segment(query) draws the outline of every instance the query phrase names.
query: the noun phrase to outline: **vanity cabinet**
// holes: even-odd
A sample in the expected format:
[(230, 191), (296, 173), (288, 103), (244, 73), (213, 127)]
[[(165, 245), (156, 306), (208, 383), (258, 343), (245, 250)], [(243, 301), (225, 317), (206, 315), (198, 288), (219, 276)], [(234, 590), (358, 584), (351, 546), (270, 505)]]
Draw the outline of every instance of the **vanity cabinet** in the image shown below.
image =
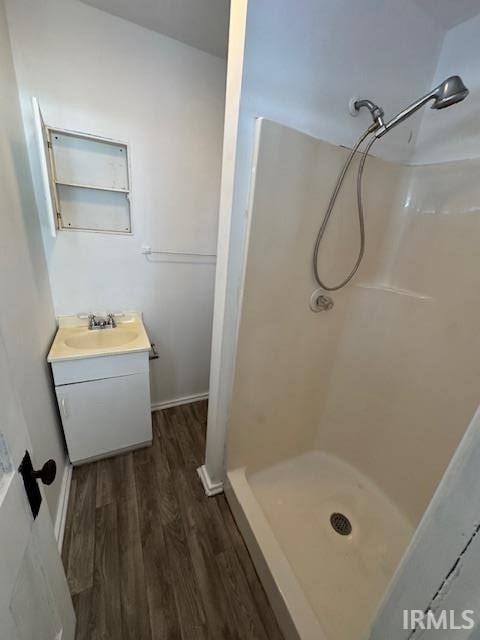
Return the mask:
[(78, 464), (151, 444), (152, 436), (148, 352), (142, 352), (56, 362), (52, 363), (56, 395), (61, 416), (70, 459), (73, 464)]

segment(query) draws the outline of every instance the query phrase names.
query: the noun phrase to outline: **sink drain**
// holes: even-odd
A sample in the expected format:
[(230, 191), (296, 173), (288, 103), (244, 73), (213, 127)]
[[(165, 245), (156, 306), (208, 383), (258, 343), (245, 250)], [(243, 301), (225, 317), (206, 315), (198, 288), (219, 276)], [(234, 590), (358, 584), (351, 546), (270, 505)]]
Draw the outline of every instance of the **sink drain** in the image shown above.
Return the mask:
[(330, 522), (332, 527), (337, 534), (344, 536), (349, 536), (352, 532), (352, 526), (350, 521), (344, 514), (340, 513), (333, 513), (330, 517)]

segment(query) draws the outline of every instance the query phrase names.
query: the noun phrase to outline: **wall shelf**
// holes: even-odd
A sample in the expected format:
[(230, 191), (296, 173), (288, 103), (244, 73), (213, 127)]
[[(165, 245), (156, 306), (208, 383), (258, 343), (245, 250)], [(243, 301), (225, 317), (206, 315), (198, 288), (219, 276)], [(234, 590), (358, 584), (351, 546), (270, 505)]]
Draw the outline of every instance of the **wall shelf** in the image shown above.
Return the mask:
[(70, 131), (45, 125), (37, 102), (34, 98), (33, 103), (37, 128), (37, 135), (43, 163), (42, 172), (46, 195), (47, 208), (52, 219), (52, 235), (56, 235), (56, 230), (85, 231), (126, 234), (131, 233), (131, 199), (128, 145), (124, 142), (100, 137), (81, 132)]
[(63, 186), (80, 188), (87, 189), (91, 189), (105, 191), (110, 191), (116, 193), (120, 193), (129, 194), (130, 192), (129, 190), (125, 189), (112, 188), (108, 187), (92, 185), (88, 185), (79, 183), (68, 182), (56, 180), (55, 184)]

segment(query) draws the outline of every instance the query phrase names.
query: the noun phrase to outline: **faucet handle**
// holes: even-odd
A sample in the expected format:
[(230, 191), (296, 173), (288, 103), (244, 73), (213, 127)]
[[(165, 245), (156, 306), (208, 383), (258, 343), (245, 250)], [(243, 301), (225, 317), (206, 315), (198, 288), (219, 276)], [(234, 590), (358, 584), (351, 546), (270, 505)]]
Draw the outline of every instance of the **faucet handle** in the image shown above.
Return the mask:
[(89, 328), (91, 329), (95, 326), (96, 318), (95, 314), (89, 314), (88, 317)]
[(107, 316), (107, 326), (108, 324), (111, 328), (115, 328), (116, 326), (116, 322), (113, 313), (108, 313)]

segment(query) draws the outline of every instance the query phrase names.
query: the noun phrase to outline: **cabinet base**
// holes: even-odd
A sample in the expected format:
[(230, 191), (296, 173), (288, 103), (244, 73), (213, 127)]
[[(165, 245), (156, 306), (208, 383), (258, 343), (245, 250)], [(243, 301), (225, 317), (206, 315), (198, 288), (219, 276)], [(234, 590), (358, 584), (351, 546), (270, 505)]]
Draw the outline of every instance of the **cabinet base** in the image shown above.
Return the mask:
[(78, 466), (99, 460), (108, 458), (112, 457), (133, 451), (143, 448), (148, 447), (152, 445), (152, 439), (144, 442), (139, 443), (123, 448), (112, 451), (106, 452), (98, 455), (83, 459), (77, 460), (69, 460), (73, 466)]

